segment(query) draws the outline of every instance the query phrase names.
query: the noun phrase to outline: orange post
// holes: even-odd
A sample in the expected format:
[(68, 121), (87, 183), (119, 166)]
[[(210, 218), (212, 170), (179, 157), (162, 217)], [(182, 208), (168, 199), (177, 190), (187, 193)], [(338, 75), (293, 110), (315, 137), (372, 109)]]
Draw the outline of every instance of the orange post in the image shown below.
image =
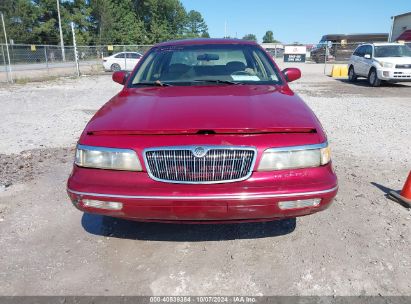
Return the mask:
[(397, 192), (393, 191), (390, 192), (390, 196), (391, 195), (397, 199), (405, 203), (409, 206), (411, 207), (411, 170), (402, 190), (399, 195)]

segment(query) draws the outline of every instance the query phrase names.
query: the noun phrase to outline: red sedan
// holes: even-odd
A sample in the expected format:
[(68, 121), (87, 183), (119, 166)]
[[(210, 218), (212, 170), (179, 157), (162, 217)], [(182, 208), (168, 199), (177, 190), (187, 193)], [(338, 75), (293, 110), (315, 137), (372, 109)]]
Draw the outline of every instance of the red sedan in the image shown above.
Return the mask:
[(328, 207), (337, 193), (337, 179), (333, 170), (326, 136), (317, 118), (309, 108), (286, 84), (301, 77), (299, 69), (290, 68), (281, 71), (270, 56), (256, 43), (241, 40), (219, 39), (198, 39), (160, 43), (147, 52), (130, 75), (121, 71), (113, 73), (113, 80), (123, 85), (122, 91), (103, 106), (87, 125), (78, 142), (73, 170), (68, 181), (67, 191), (74, 205), (82, 211), (141, 221), (203, 223), (222, 222), (263, 221), (308, 215)]

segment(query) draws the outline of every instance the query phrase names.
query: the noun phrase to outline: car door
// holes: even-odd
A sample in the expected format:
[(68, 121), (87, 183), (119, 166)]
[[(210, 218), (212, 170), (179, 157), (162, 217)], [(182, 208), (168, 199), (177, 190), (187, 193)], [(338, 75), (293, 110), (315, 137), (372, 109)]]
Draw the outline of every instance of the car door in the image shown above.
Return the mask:
[(365, 53), (363, 59), (363, 74), (364, 76), (368, 76), (369, 72), (373, 62), (373, 50), (371, 45), (366, 45), (365, 48)]
[(136, 65), (141, 57), (141, 55), (137, 53), (133, 52), (128, 52), (126, 56), (126, 70), (130, 71), (133, 70)]
[(126, 68), (126, 53), (118, 53), (118, 54), (114, 56), (114, 63), (118, 64), (119, 65), (121, 70), (125, 70)]
[(354, 54), (355, 54), (354, 59), (354, 70), (357, 75), (364, 76), (364, 63), (363, 61), (365, 53), (365, 46), (361, 45), (363, 46), (358, 47)]
[(352, 55), (350, 59), (350, 63), (354, 68), (355, 73), (358, 74), (359, 66), (359, 51), (361, 47), (362, 46), (360, 46), (356, 48)]

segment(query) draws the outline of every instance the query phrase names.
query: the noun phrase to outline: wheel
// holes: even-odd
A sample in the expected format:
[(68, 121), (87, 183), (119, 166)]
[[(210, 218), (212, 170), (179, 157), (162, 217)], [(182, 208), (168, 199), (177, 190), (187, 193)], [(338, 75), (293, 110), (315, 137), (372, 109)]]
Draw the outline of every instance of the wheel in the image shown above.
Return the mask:
[(355, 67), (351, 66), (349, 68), (348, 74), (348, 78), (350, 82), (356, 82), (357, 80), (357, 76), (354, 70), (354, 68)]
[(324, 63), (324, 59), (323, 61), (320, 60), (322, 59), (317, 56), (316, 56), (313, 58), (314, 62), (318, 64), (319, 63)]
[(378, 77), (377, 72), (375, 68), (372, 68), (369, 73), (368, 77), (368, 81), (371, 86), (376, 87), (380, 86), (381, 85), (381, 81)]
[(121, 68), (119, 64), (115, 63), (113, 64), (112, 64), (110, 68), (112, 72), (119, 71), (121, 70)]

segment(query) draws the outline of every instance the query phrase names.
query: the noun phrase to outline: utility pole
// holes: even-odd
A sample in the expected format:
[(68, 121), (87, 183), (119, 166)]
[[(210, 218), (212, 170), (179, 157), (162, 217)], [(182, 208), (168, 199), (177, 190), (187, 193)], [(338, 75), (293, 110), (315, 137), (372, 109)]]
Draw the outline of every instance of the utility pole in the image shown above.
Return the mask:
[(8, 46), (8, 42), (6, 30), (5, 26), (4, 17), (3, 13), (0, 13), (2, 22), (3, 30), (5, 39), (6, 49), (8, 61), (8, 68), (5, 68), (8, 70), (7, 74), (7, 78), (10, 73), (10, 82), (13, 83), (13, 79), (12, 75), (11, 66), (10, 55)]
[(225, 21), (225, 34), (224, 38), (227, 38), (227, 21)]
[(62, 30), (61, 19), (60, 10), (60, 6), (59, 1), (61, 0), (57, 0), (57, 8), (59, 24), (60, 40), (61, 49), (62, 53), (62, 60), (65, 61), (65, 57), (64, 44)]
[(391, 29), (389, 35), (388, 42), (392, 42), (393, 38), (392, 35), (393, 35), (393, 31), (395, 23), (396, 16), (392, 16), (391, 18), (392, 20)]
[(76, 40), (74, 26), (74, 22), (71, 22), (71, 27), (73, 40), (74, 52), (75, 61), (76, 65), (77, 77), (80, 77), (79, 61), (78, 56)]

